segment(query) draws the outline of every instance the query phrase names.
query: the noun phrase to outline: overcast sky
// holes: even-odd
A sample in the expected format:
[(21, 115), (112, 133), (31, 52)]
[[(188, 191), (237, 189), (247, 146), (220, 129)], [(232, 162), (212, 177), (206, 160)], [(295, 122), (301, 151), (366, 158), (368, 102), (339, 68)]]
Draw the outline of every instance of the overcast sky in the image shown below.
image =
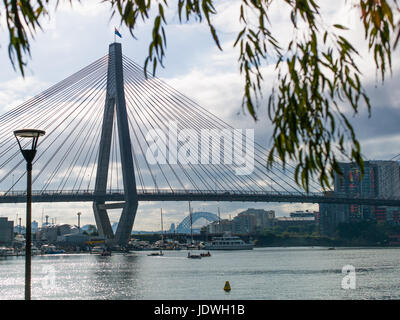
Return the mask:
[[(175, 10), (170, 10), (167, 15), (167, 55), (164, 69), (159, 68), (156, 75), (212, 112), (238, 128), (255, 128), (257, 141), (267, 148), (270, 140), (271, 127), (263, 108), (259, 109), (260, 119), (256, 124), (241, 108), (243, 81), (238, 71), (238, 51), (232, 47), (236, 36), (240, 30), (239, 17), (239, 1), (216, 1), (218, 14), (214, 20), (223, 48), (222, 52), (217, 49), (206, 25), (197, 23), (179, 24)], [(39, 32), (31, 43), (31, 55), (24, 80), (12, 67), (8, 57), (8, 35), (2, 16), (0, 34), (0, 109), (1, 113), (16, 106), (106, 54), (109, 45), (114, 39), (114, 26), (120, 26), (117, 19), (110, 20), (110, 7), (98, 0), (91, 0), (71, 7), (66, 4), (60, 6), (50, 20), (43, 21), (43, 32)], [(351, 2), (326, 1), (323, 10), (326, 24), (341, 23), (350, 27), (348, 36), (361, 53), (359, 64), (364, 75), (364, 84), (370, 96), (373, 108), (371, 118), (364, 108), (352, 119), (366, 158), (388, 160), (400, 153), (399, 122), (400, 118), (399, 97), (399, 49), (393, 53), (393, 74), (386, 79), (383, 86), (377, 77), (373, 62), (368, 55), (363, 33), (356, 10), (351, 10)], [(165, 228), (173, 222), (177, 224), (188, 214), (187, 203), (140, 203), (134, 230), (159, 230), (159, 208), (163, 206)], [(61, 223), (77, 223), (76, 212), (82, 211), (81, 220), (83, 224), (95, 222), (90, 204), (86, 203), (64, 204), (34, 204), (33, 219), (40, 221), (43, 212)], [(242, 210), (252, 207), (276, 210), (278, 215), (286, 215), (293, 210), (307, 209), (317, 210), (319, 206), (311, 205), (269, 204), (193, 203), (194, 210), (216, 212), (219, 205), (222, 217), (233, 216)], [(121, 26), (123, 53), (138, 63), (143, 64), (147, 51), (152, 25), (140, 23), (135, 33), (137, 40), (133, 39), (125, 28)], [(293, 35), (284, 5), (279, 4), (272, 8), (270, 18), (275, 36), (285, 43)], [(23, 205), (1, 205), (0, 214), (14, 220), (17, 213), (24, 218), (25, 209)], [(265, 68), (265, 91), (268, 95), (276, 76), (272, 65)], [(119, 211), (110, 211), (111, 222), (119, 221)]]

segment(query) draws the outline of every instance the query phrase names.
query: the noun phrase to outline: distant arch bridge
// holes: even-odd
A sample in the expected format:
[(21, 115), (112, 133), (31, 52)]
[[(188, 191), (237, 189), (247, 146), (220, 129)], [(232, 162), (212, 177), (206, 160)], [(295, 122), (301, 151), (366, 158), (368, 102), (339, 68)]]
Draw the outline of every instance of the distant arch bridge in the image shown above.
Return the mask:
[[(197, 220), (203, 218), (210, 222), (217, 221), (219, 220), (219, 218), (216, 214), (208, 212), (193, 212), (192, 217), (192, 221), (193, 225)], [(186, 217), (185, 217), (177, 227), (176, 230), (177, 233), (190, 233), (191, 222), (190, 219), (190, 215)]]

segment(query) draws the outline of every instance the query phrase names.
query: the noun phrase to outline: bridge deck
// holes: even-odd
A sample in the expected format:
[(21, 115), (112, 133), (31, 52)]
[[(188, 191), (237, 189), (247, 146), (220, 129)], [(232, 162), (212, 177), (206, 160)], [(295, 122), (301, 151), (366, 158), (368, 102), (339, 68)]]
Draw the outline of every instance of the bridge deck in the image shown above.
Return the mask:
[[(364, 198), (350, 198), (343, 195), (330, 195), (328, 196), (323, 193), (309, 193), (309, 194), (277, 192), (251, 192), (223, 191), (175, 190), (138, 190), (138, 201), (206, 201), (229, 202), (261, 202), (308, 203), (347, 204), (351, 204), (400, 207), (400, 199)], [(85, 202), (102, 201), (106, 202), (119, 201), (125, 201), (125, 196), (123, 190), (117, 190), (109, 192), (105, 194), (97, 194), (91, 190), (85, 191), (33, 191), (32, 195), (33, 201), (37, 203), (54, 202)], [(14, 191), (6, 194), (0, 193), (0, 203), (22, 203), (26, 202), (26, 192)]]

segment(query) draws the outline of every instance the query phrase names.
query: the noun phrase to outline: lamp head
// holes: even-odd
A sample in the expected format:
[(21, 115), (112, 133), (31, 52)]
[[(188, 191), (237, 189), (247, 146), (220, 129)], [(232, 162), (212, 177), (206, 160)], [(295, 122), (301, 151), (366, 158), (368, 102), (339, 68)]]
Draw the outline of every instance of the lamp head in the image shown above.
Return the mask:
[[(21, 151), (25, 159), (28, 163), (32, 162), (36, 154), (38, 140), (41, 136), (45, 135), (45, 131), (34, 129), (23, 129), (19, 130), (13, 131), (19, 145)], [(21, 140), (31, 139), (30, 140), (32, 141), (31, 146), (30, 148), (26, 148), (27, 145), (25, 145), (21, 144)]]

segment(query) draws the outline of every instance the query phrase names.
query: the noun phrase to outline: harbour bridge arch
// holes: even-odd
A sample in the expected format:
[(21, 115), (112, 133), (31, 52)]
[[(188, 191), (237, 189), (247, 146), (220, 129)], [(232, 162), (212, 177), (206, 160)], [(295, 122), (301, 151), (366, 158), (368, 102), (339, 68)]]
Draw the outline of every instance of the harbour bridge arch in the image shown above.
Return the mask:
[[(210, 222), (217, 221), (219, 220), (219, 218), (216, 214), (209, 212), (193, 212), (192, 217), (192, 222), (193, 224), (199, 219), (203, 218)], [(186, 216), (177, 227), (176, 230), (177, 233), (190, 233), (190, 216)]]

